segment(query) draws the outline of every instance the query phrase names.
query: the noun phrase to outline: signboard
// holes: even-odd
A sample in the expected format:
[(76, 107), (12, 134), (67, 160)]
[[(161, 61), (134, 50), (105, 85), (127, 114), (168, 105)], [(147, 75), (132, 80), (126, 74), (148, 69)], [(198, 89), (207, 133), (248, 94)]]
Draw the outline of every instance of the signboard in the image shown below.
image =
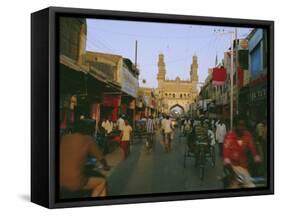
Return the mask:
[(263, 31), (262, 29), (258, 29), (254, 34), (252, 37), (251, 39), (250, 37), (249, 44), (249, 51), (251, 52), (262, 39), (263, 37)]
[(242, 39), (240, 40), (239, 41), (239, 48), (242, 49), (248, 49), (248, 40), (246, 39)]
[(137, 97), (138, 83), (137, 77), (136, 79), (125, 66), (124, 68), (123, 66), (122, 73), (122, 82), (121, 86), (122, 91), (135, 98)]
[(250, 92), (250, 101), (253, 103), (257, 101), (265, 100), (267, 96), (267, 86), (266, 84), (262, 84), (254, 87), (251, 87)]

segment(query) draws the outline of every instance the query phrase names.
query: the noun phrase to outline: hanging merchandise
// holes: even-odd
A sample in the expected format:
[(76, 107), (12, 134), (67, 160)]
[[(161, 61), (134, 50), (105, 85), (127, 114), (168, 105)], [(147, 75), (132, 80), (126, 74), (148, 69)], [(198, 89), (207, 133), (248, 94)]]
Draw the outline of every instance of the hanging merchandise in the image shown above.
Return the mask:
[(224, 83), (226, 79), (226, 69), (223, 67), (219, 67), (221, 68), (213, 68), (213, 74), (212, 72), (213, 77), (212, 79), (213, 81), (212, 80), (213, 85), (219, 86), (224, 85)]
[(107, 107), (118, 107), (120, 105), (121, 97), (120, 95), (109, 95), (105, 94), (104, 96), (103, 94), (103, 105)]

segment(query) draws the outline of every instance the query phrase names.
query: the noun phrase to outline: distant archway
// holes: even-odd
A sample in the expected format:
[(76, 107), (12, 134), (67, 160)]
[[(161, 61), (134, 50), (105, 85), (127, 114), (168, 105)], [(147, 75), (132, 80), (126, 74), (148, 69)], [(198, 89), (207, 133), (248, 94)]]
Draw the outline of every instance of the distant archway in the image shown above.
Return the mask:
[(184, 107), (179, 104), (174, 104), (176, 105), (171, 106), (169, 112), (170, 110), (170, 115), (176, 117), (178, 117), (184, 114)]

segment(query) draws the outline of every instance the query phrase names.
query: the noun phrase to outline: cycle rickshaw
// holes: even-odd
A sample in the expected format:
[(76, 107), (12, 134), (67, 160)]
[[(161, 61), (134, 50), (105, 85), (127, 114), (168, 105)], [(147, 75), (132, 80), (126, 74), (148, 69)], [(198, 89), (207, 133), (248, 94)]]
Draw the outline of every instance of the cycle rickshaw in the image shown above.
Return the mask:
[(194, 165), (195, 167), (199, 167), (200, 174), (200, 178), (203, 182), (205, 173), (205, 169), (207, 162), (211, 163), (211, 166), (214, 167), (216, 159), (215, 154), (215, 149), (214, 145), (211, 144), (212, 138), (209, 133), (206, 133), (206, 135), (197, 135), (196, 137), (194, 129), (193, 129), (187, 133), (187, 138), (185, 143), (184, 152), (184, 167), (186, 167), (186, 159), (189, 158), (194, 158)]

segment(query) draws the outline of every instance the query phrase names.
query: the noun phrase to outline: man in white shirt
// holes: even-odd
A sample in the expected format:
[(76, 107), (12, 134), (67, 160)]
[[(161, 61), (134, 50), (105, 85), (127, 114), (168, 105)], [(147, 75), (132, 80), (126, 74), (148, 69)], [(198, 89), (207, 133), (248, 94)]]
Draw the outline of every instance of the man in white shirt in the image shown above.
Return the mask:
[(216, 139), (219, 145), (219, 150), (220, 156), (223, 156), (223, 146), (224, 140), (226, 133), (226, 126), (223, 121), (222, 119), (220, 120), (219, 120), (216, 126)]
[(103, 153), (105, 154), (109, 153), (109, 146), (108, 135), (112, 132), (113, 128), (113, 122), (109, 120), (109, 116), (108, 118), (106, 118), (102, 121), (101, 128), (104, 130), (102, 131), (103, 137), (103, 142), (102, 140), (103, 146)]
[(155, 123), (152, 116), (149, 116), (147, 119), (146, 123), (146, 127), (147, 137), (146, 147), (149, 152), (152, 152), (154, 143), (154, 139), (155, 127)]
[(121, 132), (121, 149), (123, 150), (124, 156), (123, 158), (126, 159), (128, 155), (128, 150), (131, 137), (132, 129), (133, 128), (129, 125), (128, 120), (125, 120), (125, 124)]
[(109, 119), (108, 117), (107, 119), (103, 121), (101, 127), (102, 125), (102, 127), (105, 131), (107, 135), (111, 133), (113, 129), (113, 124)]
[(165, 140), (164, 144), (165, 142), (165, 150), (166, 152), (170, 152), (171, 150), (171, 144), (173, 128), (172, 127), (172, 122), (169, 116), (166, 116), (166, 119), (163, 119), (162, 122), (162, 129), (164, 133)]
[(125, 122), (123, 118), (124, 117), (120, 115), (117, 121), (117, 124), (118, 130), (122, 131), (125, 124)]

